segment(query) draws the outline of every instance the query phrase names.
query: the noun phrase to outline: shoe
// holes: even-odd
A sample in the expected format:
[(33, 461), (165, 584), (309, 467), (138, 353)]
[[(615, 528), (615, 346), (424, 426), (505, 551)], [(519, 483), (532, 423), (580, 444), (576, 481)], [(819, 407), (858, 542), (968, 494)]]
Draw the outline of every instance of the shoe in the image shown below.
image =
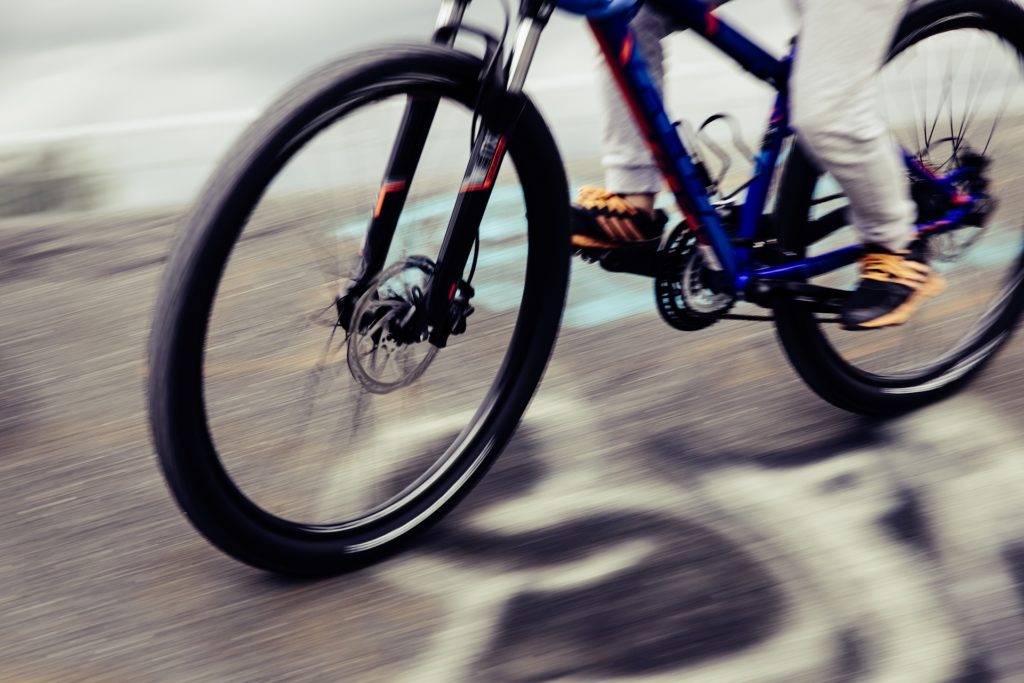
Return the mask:
[(894, 252), (875, 246), (869, 246), (860, 261), (861, 269), (861, 278), (857, 287), (844, 303), (841, 313), (841, 323), (846, 330), (876, 329), (903, 324), (910, 318), (923, 300), (940, 294), (945, 288), (945, 280), (928, 265), (926, 257), (926, 246), (922, 240), (917, 240), (906, 250)]
[(597, 187), (586, 186), (581, 189), (576, 203), (572, 205), (571, 220), (572, 246), (581, 250), (614, 250), (660, 240), (667, 221), (666, 213), (659, 210), (651, 217), (616, 194)]

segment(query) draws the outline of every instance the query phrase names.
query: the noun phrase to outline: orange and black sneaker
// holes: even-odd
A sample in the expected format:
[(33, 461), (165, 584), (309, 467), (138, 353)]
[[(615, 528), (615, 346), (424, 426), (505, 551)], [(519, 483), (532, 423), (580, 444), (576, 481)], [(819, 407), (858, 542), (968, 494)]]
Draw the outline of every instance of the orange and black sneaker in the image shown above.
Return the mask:
[(655, 211), (653, 217), (634, 206), (620, 196), (601, 188), (586, 186), (580, 189), (577, 202), (572, 205), (571, 220), (572, 246), (581, 252), (615, 250), (638, 245), (649, 245), (659, 242), (668, 218), (662, 210)]
[(861, 278), (857, 287), (844, 303), (841, 315), (842, 326), (848, 330), (862, 330), (875, 329), (904, 324), (925, 299), (939, 295), (945, 288), (945, 280), (928, 265), (926, 257), (926, 246), (923, 241), (917, 240), (906, 250), (890, 251), (880, 247), (868, 247), (860, 261)]

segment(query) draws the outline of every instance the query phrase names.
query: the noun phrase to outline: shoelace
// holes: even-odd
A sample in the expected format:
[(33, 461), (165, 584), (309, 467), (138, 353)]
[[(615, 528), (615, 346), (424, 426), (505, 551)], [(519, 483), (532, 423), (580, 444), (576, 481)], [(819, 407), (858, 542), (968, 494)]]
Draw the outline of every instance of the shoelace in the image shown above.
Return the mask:
[(631, 215), (636, 215), (638, 210), (619, 196), (602, 188), (586, 186), (580, 189), (578, 202), (580, 206), (586, 209), (597, 210), (604, 210)]
[(931, 269), (927, 264), (907, 258), (900, 254), (890, 253), (868, 253), (861, 258), (861, 278), (886, 282), (896, 282), (915, 289), (925, 282), (931, 273)]

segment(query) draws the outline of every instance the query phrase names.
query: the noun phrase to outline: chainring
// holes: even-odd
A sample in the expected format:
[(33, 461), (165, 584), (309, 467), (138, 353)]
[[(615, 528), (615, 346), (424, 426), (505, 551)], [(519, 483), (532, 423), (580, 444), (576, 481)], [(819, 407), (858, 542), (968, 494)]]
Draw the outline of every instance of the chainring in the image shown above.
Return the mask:
[(722, 318), (734, 305), (735, 297), (728, 294), (716, 292), (706, 284), (708, 269), (703, 255), (698, 247), (696, 237), (685, 222), (680, 224), (672, 231), (659, 255), (661, 261), (658, 274), (654, 280), (654, 290), (657, 308), (664, 321), (674, 328), (683, 331), (694, 331), (706, 328)]

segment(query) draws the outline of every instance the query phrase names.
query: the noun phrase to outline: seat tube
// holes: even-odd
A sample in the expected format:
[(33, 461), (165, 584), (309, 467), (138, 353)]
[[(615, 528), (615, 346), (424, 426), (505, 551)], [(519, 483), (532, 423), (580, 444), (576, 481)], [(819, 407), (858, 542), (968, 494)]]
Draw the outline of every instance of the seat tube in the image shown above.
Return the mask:
[[(439, 104), (437, 98), (417, 98), (409, 97), (378, 193), (362, 250), (358, 273), (350, 290), (361, 293), (372, 279), (383, 269), (397, 225)], [(470, 0), (444, 0), (437, 17), (434, 41), (441, 45), (452, 46)]]

